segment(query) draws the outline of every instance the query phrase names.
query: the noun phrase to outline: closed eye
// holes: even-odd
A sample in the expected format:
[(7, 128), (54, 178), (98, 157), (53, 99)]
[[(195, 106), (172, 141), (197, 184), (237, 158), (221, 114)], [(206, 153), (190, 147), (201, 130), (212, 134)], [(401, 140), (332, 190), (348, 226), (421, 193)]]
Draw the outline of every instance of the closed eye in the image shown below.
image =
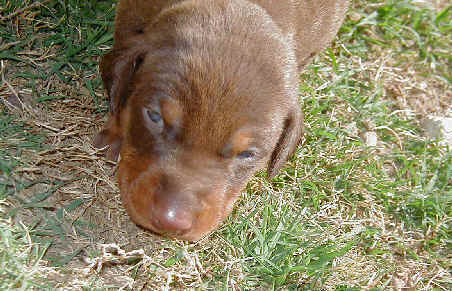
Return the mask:
[(249, 159), (254, 157), (255, 156), (255, 152), (247, 150), (248, 151), (243, 151), (237, 154), (237, 158), (242, 159)]
[(144, 108), (143, 115), (146, 127), (154, 134), (159, 134), (163, 132), (164, 126), (164, 122), (161, 113), (154, 109), (146, 108)]
[(162, 118), (161, 114), (155, 111), (149, 111), (148, 109), (147, 113), (151, 121), (155, 123), (160, 123), (162, 120)]

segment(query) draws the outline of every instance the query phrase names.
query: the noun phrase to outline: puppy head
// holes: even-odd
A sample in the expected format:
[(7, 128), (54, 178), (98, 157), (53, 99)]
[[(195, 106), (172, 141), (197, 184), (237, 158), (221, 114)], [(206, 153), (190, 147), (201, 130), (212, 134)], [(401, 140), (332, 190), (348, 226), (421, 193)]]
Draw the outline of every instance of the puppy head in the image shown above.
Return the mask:
[(262, 45), (268, 45), (268, 40), (244, 48), (240, 41), (208, 41), (212, 36), (195, 31), (197, 36), (190, 37), (188, 33), (175, 33), (153, 34), (144, 46), (135, 45), (130, 48), (112, 52), (103, 58), (101, 68), (104, 84), (111, 100), (111, 115), (106, 127), (95, 140), (100, 145), (111, 145), (111, 157), (121, 154), (118, 173), (122, 201), (132, 219), (144, 228), (179, 239), (196, 240), (215, 229), (230, 213), (243, 188), (256, 171), (267, 166), (269, 177), (275, 176), (296, 147), (301, 136), (302, 117), (297, 100), (295, 76), (291, 76), (289, 81), (286, 67), (288, 62), (262, 52), (283, 50), (277, 46), (262, 50)]

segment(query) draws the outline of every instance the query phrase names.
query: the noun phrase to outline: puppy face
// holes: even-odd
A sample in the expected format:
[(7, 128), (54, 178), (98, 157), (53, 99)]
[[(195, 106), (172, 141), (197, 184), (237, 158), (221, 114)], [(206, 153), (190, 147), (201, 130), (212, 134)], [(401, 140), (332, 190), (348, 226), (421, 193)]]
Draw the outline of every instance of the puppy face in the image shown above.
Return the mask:
[(132, 219), (144, 228), (179, 239), (196, 240), (215, 229), (230, 213), (243, 188), (256, 171), (267, 166), (270, 177), (274, 176), (295, 149), (301, 135), (302, 117), (297, 100), (295, 78), (288, 78), (289, 74), (296, 65), (266, 52), (271, 51), (283, 51), (280, 47), (261, 48), (273, 43), (265, 38), (260, 45), (253, 36), (254, 46), (246, 46), (242, 41), (225, 41), (213, 32), (210, 36), (201, 28), (197, 31), (192, 23), (189, 28), (196, 35), (192, 37), (186, 32), (164, 30), (162, 34), (145, 32), (127, 48), (114, 50), (103, 58), (101, 65), (102, 76), (111, 102), (111, 116), (106, 128), (100, 132), (95, 142), (98, 146), (111, 145), (109, 154), (113, 159), (120, 153), (121, 157), (118, 173), (122, 201)]
[(214, 229), (230, 212), (242, 189), (255, 171), (264, 167), (269, 160), (275, 142), (270, 137), (276, 134), (277, 128), (272, 126), (271, 122), (263, 119), (261, 121), (245, 118), (241, 121), (236, 121), (230, 116), (221, 116), (222, 112), (210, 111), (211, 118), (198, 110), (193, 111), (175, 97), (154, 95), (144, 102), (141, 93), (130, 97), (130, 105), (125, 108), (121, 121), (122, 126), (121, 130), (124, 134), (121, 150), (121, 158), (118, 171), (122, 200), (129, 214), (136, 223), (148, 229), (182, 239), (195, 240)]

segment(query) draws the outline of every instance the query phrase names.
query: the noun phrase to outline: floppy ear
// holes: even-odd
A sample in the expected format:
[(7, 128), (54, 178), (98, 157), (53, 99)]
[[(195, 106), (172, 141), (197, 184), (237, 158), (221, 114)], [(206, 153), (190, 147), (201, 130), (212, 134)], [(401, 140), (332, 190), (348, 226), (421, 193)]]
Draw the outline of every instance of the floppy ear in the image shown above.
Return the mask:
[(95, 147), (100, 148), (108, 146), (107, 159), (117, 160), (120, 150), (122, 137), (120, 130), (120, 115), (121, 107), (126, 103), (130, 87), (134, 74), (143, 60), (144, 55), (141, 51), (121, 50), (113, 50), (102, 57), (100, 64), (100, 70), (105, 89), (110, 99), (110, 115), (107, 124), (102, 131), (97, 134), (94, 140)]
[(301, 139), (303, 132), (303, 115), (300, 108), (298, 106), (289, 113), (284, 122), (284, 128), (274, 149), (269, 162), (267, 171), (268, 173), (268, 178), (272, 179), (285, 164), (288, 159), (295, 151)]
[(119, 112), (120, 108), (126, 101), (129, 94), (129, 87), (135, 73), (138, 69), (144, 58), (144, 53), (139, 51), (123, 50), (113, 50), (102, 57), (100, 64), (100, 70), (105, 89), (110, 99), (110, 110), (112, 114), (116, 114)]

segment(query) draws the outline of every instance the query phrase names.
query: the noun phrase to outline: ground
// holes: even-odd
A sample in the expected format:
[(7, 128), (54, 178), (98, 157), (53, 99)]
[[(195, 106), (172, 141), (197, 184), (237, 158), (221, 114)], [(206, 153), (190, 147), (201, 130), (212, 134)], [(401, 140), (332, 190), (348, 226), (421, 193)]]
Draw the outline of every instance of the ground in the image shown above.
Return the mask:
[(93, 137), (106, 121), (107, 102), (98, 72), (98, 59), (111, 48), (115, 4), (111, 1), (12, 1), (0, 0), (0, 238), (0, 288), (125, 289), (298, 289), (339, 290), (379, 289), (450, 290), (452, 281), (450, 260), (452, 172), (450, 147), (442, 141), (427, 138), (423, 129), (423, 120), (430, 115), (452, 118), (451, 55), (452, 9), (448, 1), (353, 1), (347, 18), (335, 42), (301, 74), (300, 103), (306, 115), (306, 135), (295, 155), (281, 174), (270, 182), (263, 173), (257, 173), (244, 191), (233, 213), (218, 231), (196, 243), (169, 240), (140, 229), (131, 222), (120, 202), (115, 175), (115, 164), (105, 159), (100, 151), (91, 146)]

